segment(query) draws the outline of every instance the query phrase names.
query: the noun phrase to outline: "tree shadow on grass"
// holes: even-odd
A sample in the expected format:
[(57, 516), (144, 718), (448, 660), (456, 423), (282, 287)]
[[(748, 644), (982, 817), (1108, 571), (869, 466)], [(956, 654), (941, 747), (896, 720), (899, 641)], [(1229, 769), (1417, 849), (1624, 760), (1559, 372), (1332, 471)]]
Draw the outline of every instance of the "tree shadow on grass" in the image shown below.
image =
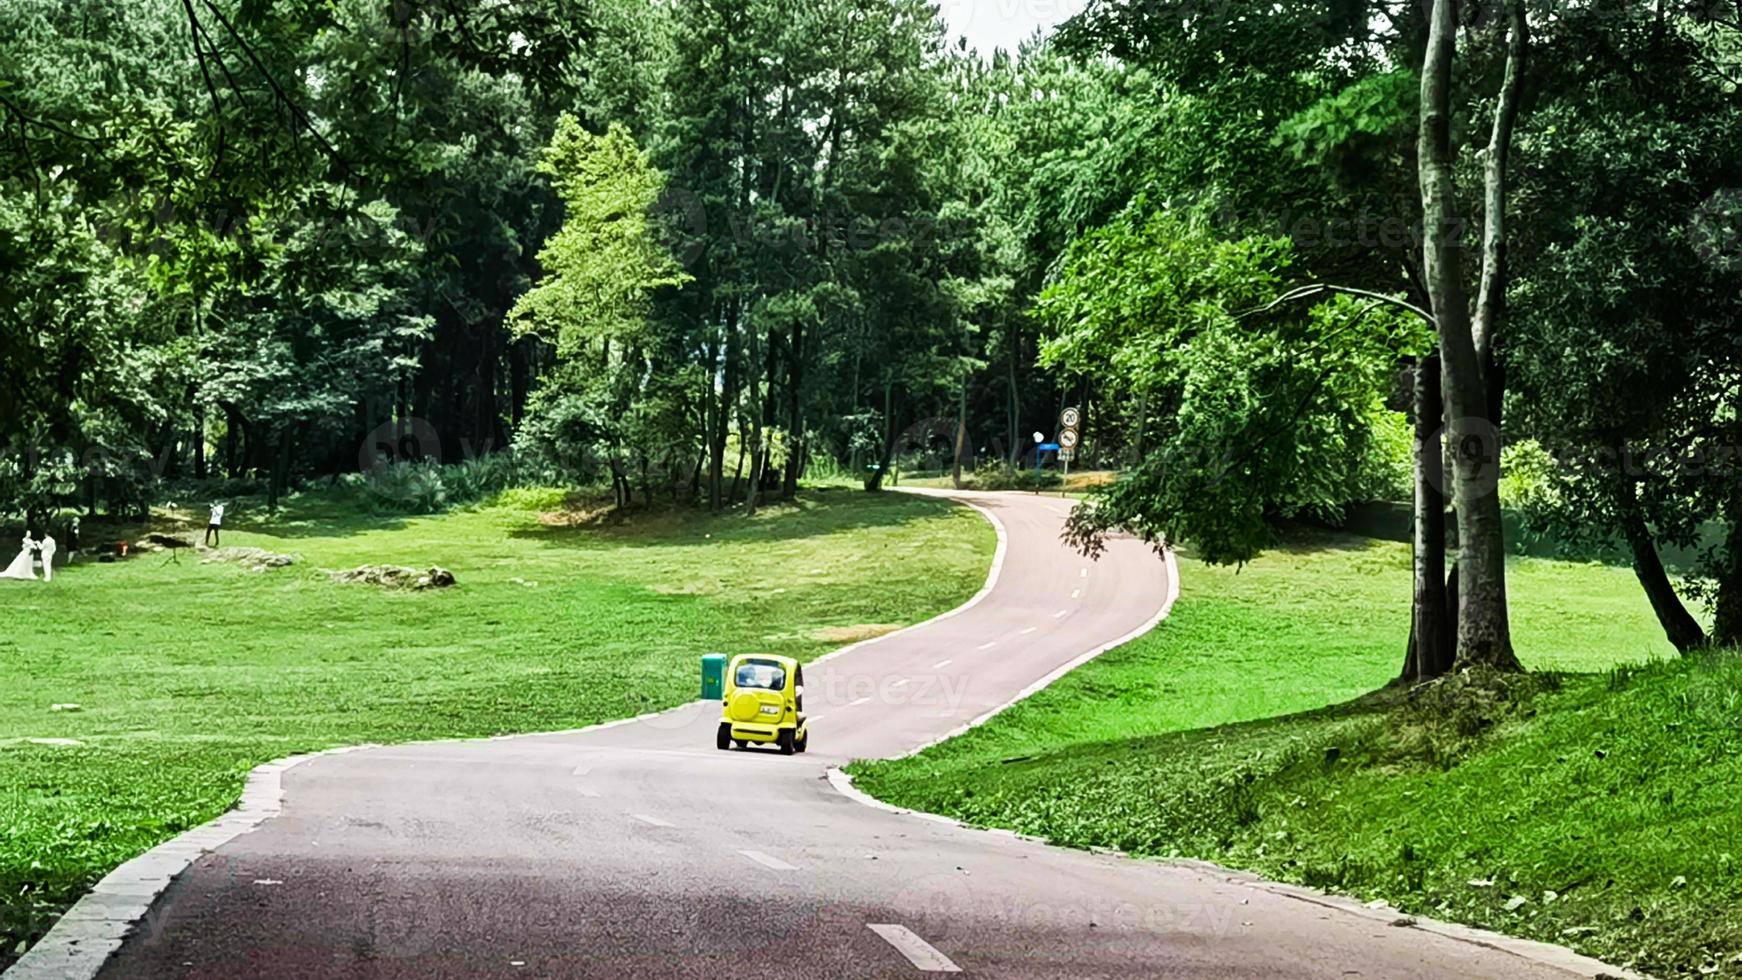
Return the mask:
[[(281, 500), (277, 513), (270, 512), (263, 499), (246, 499), (234, 502), (226, 518), (224, 530), (286, 540), (340, 537), (368, 532), (402, 530), (418, 515), (379, 510), (373, 502), (352, 491), (335, 489), (296, 493)], [(198, 531), (203, 529), (203, 512), (194, 512), (195, 520), (188, 522), (187, 529)]]
[(507, 531), (510, 537), (573, 548), (710, 546), (749, 541), (791, 541), (853, 531), (900, 527), (916, 521), (948, 516), (960, 506), (945, 500), (912, 495), (833, 489), (803, 490), (795, 500), (769, 502), (754, 517), (745, 516), (741, 508), (718, 515), (699, 509), (570, 510), (543, 514)]

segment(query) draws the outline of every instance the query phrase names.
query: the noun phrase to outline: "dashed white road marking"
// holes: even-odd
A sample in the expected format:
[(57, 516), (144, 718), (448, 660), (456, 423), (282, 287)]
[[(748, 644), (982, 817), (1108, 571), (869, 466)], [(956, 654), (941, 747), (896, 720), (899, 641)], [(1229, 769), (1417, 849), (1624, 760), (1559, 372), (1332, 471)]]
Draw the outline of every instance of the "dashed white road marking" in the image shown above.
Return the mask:
[(851, 702), (849, 706), (855, 706), (869, 702), (872, 699), (869, 697), (861, 697)]
[(571, 774), (575, 776), (587, 776), (591, 771), (591, 767), (585, 766), (581, 766), (573, 769)]
[(949, 958), (904, 926), (891, 924), (868, 924), (868, 928), (877, 934), (910, 961), (914, 967), (923, 972), (963, 972)]
[(1061, 609), (1053, 614), (1053, 618), (1061, 618), (1069, 613), (1069, 609)]
[(892, 682), (890, 687), (900, 687), (909, 683), (909, 679), (904, 678)]
[(980, 645), (975, 649), (980, 650), (986, 650), (997, 644), (996, 641), (990, 641)]
[(756, 863), (775, 871), (797, 871), (797, 867), (763, 852), (752, 850), (739, 850), (740, 854)]
[(933, 669), (940, 669), (953, 662), (952, 659), (946, 659), (939, 662), (933, 666)]
[(1077, 589), (1072, 591), (1071, 596), (1072, 599), (1076, 599), (1080, 598), (1081, 594), (1081, 589)]
[(1037, 627), (1030, 626), (1020, 631), (1020, 635), (1024, 635), (1035, 632), (1037, 629)]
[(1089, 571), (1087, 567), (1080, 568), (1080, 577), (1085, 579), (1088, 575)]
[(598, 791), (586, 786), (580, 786), (575, 789), (579, 796), (590, 798), (599, 798), (600, 795)]
[(671, 823), (660, 818), (643, 814), (633, 814), (633, 818), (651, 826), (658, 827), (669, 828), (675, 825)]

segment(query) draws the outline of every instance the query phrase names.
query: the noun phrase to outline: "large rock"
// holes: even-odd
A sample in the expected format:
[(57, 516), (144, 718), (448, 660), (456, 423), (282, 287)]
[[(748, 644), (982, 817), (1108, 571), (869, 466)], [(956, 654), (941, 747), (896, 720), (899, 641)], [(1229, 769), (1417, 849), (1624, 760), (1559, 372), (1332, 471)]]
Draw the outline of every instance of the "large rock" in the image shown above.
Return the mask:
[(452, 587), (456, 584), (455, 576), (447, 570), (439, 567), (421, 570), (389, 565), (365, 565), (355, 569), (328, 573), (338, 582), (376, 585), (383, 588), (421, 590)]

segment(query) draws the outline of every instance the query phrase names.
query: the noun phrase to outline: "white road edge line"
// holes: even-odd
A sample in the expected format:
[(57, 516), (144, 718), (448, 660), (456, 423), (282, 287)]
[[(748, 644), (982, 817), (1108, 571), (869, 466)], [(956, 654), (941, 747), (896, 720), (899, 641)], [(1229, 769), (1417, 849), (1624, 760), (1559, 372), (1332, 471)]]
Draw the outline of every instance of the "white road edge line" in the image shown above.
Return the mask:
[(763, 852), (754, 850), (739, 850), (738, 853), (756, 863), (775, 871), (798, 871), (797, 867)]
[(962, 970), (946, 956), (905, 926), (890, 924), (868, 924), (868, 928), (877, 934), (908, 959), (913, 966), (923, 972), (941, 972), (958, 973)]
[(654, 827), (670, 828), (675, 825), (670, 822), (654, 816), (643, 814), (632, 814), (633, 818)]

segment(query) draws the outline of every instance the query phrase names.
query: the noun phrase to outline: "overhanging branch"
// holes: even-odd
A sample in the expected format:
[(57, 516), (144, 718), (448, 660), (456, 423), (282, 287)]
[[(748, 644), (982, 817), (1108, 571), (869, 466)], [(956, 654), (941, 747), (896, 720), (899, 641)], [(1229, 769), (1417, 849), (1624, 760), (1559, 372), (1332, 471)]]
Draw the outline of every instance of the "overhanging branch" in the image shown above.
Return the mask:
[(1339, 294), (1357, 296), (1393, 306), (1410, 312), (1431, 326), (1437, 326), (1435, 319), (1429, 312), (1404, 300), (1378, 292), (1349, 286), (1325, 283), (1316, 283), (1295, 288), (1279, 296), (1268, 304), (1238, 313), (1236, 317), (1243, 317), (1272, 310), (1286, 303), (1327, 294)]

